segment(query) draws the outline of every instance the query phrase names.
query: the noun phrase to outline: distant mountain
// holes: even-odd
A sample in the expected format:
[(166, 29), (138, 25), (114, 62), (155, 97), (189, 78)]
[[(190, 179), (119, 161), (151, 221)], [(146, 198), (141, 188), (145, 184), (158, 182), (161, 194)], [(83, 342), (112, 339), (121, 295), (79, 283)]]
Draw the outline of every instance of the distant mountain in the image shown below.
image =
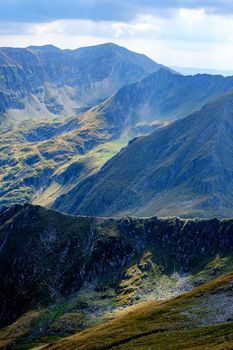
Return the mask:
[(140, 81), (122, 88), (113, 96), (92, 109), (87, 114), (89, 119), (96, 120), (100, 120), (111, 129), (119, 135), (123, 132), (128, 132), (132, 134), (146, 134), (165, 122), (184, 117), (195, 111), (200, 109), (208, 102), (233, 88), (233, 77), (216, 76), (204, 74), (199, 74), (195, 76), (185, 76), (174, 74), (163, 68)]
[(67, 194), (59, 198), (53, 207), (70, 213), (103, 216), (110, 216), (128, 214), (143, 216), (157, 215), (161, 216), (172, 215), (179, 215), (185, 217), (206, 217), (211, 216), (230, 217), (233, 213), (233, 94), (232, 92), (203, 107), (200, 111), (160, 129), (149, 135), (134, 140), (116, 156), (111, 159), (97, 174), (86, 179)]
[(39, 52), (61, 52), (62, 50), (57, 47), (53, 45), (47, 44), (49, 45), (38, 46), (34, 46), (32, 45), (27, 47), (26, 49)]
[(105, 44), (97, 46), (84, 48), (74, 50), (61, 50), (51, 45), (46, 45), (41, 47), (31, 46), (25, 49), (19, 48), (0, 48), (0, 73), (1, 77), (0, 86), (0, 115), (7, 115), (8, 118), (15, 120), (24, 119), (29, 117), (40, 118), (51, 118), (55, 116), (71, 117), (96, 104), (110, 96), (123, 86), (139, 80), (151, 73), (156, 71), (162, 67), (147, 57), (130, 51), (114, 44)]
[[(81, 58), (89, 58), (90, 60), (95, 59), (104, 60), (108, 67), (108, 60), (110, 57), (118, 59), (118, 62), (124, 61), (128, 61), (128, 62), (143, 68), (144, 72), (154, 72), (162, 68), (168, 69), (170, 72), (176, 73), (175, 71), (161, 64), (159, 64), (148, 58), (146, 55), (133, 52), (125, 48), (112, 43), (105, 43), (107, 44), (102, 44), (94, 46), (82, 47), (72, 51), (79, 57)], [(125, 74), (129, 77), (129, 81), (130, 80), (135, 78), (130, 78), (130, 74), (135, 72), (125, 70)], [(70, 51), (69, 49), (64, 51)]]
[[(0, 69), (5, 69), (6, 78), (1, 81), (3, 94), (0, 103), (3, 109), (1, 119), (12, 121), (1, 126), (0, 151), (0, 205), (29, 202), (45, 205), (52, 205), (56, 198), (68, 192), (86, 177), (99, 170), (102, 165), (113, 156), (135, 136), (148, 134), (164, 124), (178, 118), (182, 118), (194, 111), (200, 109), (207, 102), (233, 88), (233, 77), (212, 76), (208, 75), (182, 76), (161, 67), (143, 55), (136, 54), (113, 44), (105, 44), (76, 50), (61, 50), (51, 45), (39, 47), (34, 46), (26, 49), (0, 49)], [(102, 102), (91, 108), (92, 103), (99, 101), (99, 94), (108, 95), (124, 84), (128, 84)], [(93, 101), (82, 100), (84, 89), (87, 98)], [(97, 95), (93, 94), (96, 84), (102, 88), (96, 88)], [(105, 86), (106, 79), (110, 82)], [(63, 121), (62, 116), (68, 117)], [(140, 77), (144, 78), (136, 82)], [(14, 102), (15, 107), (11, 108)], [(9, 95), (6, 91), (11, 91)]]
[(205, 74), (219, 75), (228, 76), (232, 76), (233, 74), (233, 70), (214, 69), (207, 68), (203, 68), (185, 67), (172, 67), (174, 70), (184, 75), (188, 75)]
[(136, 136), (148, 134), (174, 118), (181, 118), (195, 110), (199, 110), (205, 103), (233, 88), (233, 77), (226, 78), (219, 76), (202, 75), (184, 77), (161, 69), (157, 72), (152, 74), (139, 82), (123, 87), (115, 95), (78, 116), (64, 121), (58, 119), (42, 121), (27, 121), (16, 127), (2, 128), (0, 143), (0, 197), (2, 206), (17, 203), (31, 202), (43, 205), (52, 205), (59, 196), (68, 192), (86, 177), (99, 170), (101, 166), (123, 147), (127, 145), (128, 141)]

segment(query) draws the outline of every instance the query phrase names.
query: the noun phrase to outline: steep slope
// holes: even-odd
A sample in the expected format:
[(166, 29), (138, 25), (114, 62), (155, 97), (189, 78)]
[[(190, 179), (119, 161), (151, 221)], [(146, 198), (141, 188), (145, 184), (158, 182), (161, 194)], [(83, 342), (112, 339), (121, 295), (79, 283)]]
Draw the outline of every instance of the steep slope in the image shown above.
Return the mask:
[[(48, 206), (52, 205), (58, 197), (72, 190), (83, 178), (95, 173), (108, 160), (127, 144), (130, 139), (136, 136), (150, 133), (169, 120), (174, 118), (178, 118), (195, 110), (200, 109), (205, 102), (233, 87), (233, 77), (226, 78), (219, 76), (202, 75), (186, 77), (176, 75), (164, 69), (160, 70), (137, 83), (126, 86), (110, 98), (82, 114), (64, 121), (60, 119), (61, 114), (42, 121), (29, 120), (23, 121), (19, 117), (20, 125), (2, 125), (0, 147), (0, 178), (1, 182), (0, 191), (0, 205), (11, 205), (16, 203), (31, 202)], [(149, 70), (154, 63), (143, 56), (138, 56), (128, 50), (109, 44), (80, 49), (74, 52), (68, 50), (63, 51), (50, 46), (29, 48), (36, 56), (65, 55), (76, 55), (82, 59), (88, 55), (87, 66), (85, 72), (89, 74), (93, 69), (93, 62), (108, 60), (117, 79), (121, 65), (114, 66), (114, 60), (127, 60), (127, 62), (143, 62)], [(74, 75), (61, 77), (73, 84)], [(38, 112), (39, 116), (43, 118), (45, 114)], [(54, 72), (51, 79), (55, 79)], [(102, 87), (99, 91), (103, 91)]]
[(65, 117), (70, 117), (75, 115), (104, 99), (110, 96), (120, 88), (126, 84), (132, 83), (161, 68), (161, 65), (154, 62), (145, 56), (134, 53), (126, 49), (113, 44), (104, 44), (102, 45), (75, 50), (61, 50), (49, 45), (41, 47), (30, 47), (26, 49), (4, 48), (0, 48), (0, 73), (1, 77), (0, 86), (0, 114), (5, 115), (15, 121), (29, 117), (44, 118), (59, 115)]
[(82, 122), (81, 118), (72, 118), (62, 123), (59, 119), (53, 121), (39, 122), (25, 122), (15, 129), (3, 127), (0, 136), (0, 205), (11, 205), (17, 203), (31, 202), (49, 205), (60, 195), (67, 192), (83, 178), (95, 172), (109, 159), (119, 151), (122, 147), (126, 145), (129, 139), (127, 137), (116, 139), (114, 131), (109, 128), (100, 126), (97, 121), (93, 123)]
[(177, 74), (173, 74), (166, 69), (160, 69), (159, 71), (152, 74), (140, 81), (122, 88), (113, 96), (99, 105), (90, 110), (86, 115), (94, 119), (100, 119), (119, 133), (127, 130), (132, 134), (142, 133), (143, 134), (148, 133), (158, 126), (165, 122), (187, 116), (193, 112), (201, 109), (205, 104), (229, 91), (233, 88), (233, 78), (214, 75), (200, 74), (193, 76), (182, 76)]
[[(233, 244), (232, 232), (233, 224), (232, 220), (220, 221), (216, 219), (187, 221), (176, 219), (133, 219), (127, 218), (116, 220), (111, 219), (107, 220), (84, 217), (76, 217), (45, 209), (41, 207), (28, 205), (18, 206), (2, 210), (0, 216), (0, 291), (1, 303), (0, 308), (1, 324), (10, 323), (25, 312), (36, 308), (40, 310), (54, 302), (63, 307), (58, 316), (62, 316), (67, 311), (71, 312), (85, 310), (90, 313), (94, 299), (96, 307), (91, 314), (101, 314), (101, 310), (109, 311), (114, 307), (151, 298), (162, 299), (179, 293), (233, 268), (232, 254)], [(107, 304), (97, 307), (98, 299), (105, 298), (108, 290)], [(88, 306), (88, 298), (95, 295)], [(85, 305), (79, 304), (85, 300)], [(49, 330), (50, 323), (45, 330)]]
[(181, 296), (162, 303), (150, 302), (136, 307), (132, 307), (122, 312), (112, 321), (103, 325), (95, 327), (89, 330), (41, 348), (50, 350), (76, 350), (74, 349), (85, 350), (130, 349), (137, 349), (144, 350), (151, 349), (166, 350), (170, 349), (177, 350), (185, 350), (189, 349), (198, 350), (216, 349), (214, 350), (232, 349), (233, 345), (233, 324), (232, 319), (233, 311), (232, 307), (233, 295), (232, 291), (233, 281), (233, 274), (231, 273), (207, 284), (197, 288)]
[[(38, 206), (20, 205), (7, 209), (2, 209), (0, 215), (0, 347), (16, 345), (15, 349), (28, 349), (39, 344), (44, 344), (63, 336), (72, 334), (104, 321), (114, 318), (118, 309), (140, 301), (151, 300), (164, 300), (190, 289), (197, 285), (223, 274), (233, 269), (233, 258), (232, 254), (233, 244), (232, 236), (233, 220), (187, 220), (171, 219), (163, 220), (155, 218), (145, 219), (135, 219), (127, 218), (116, 220), (111, 219), (107, 220), (83, 217), (75, 217), (52, 211)], [(221, 307), (225, 310), (220, 322), (229, 316), (229, 298)]]
[[(218, 76), (203, 75), (184, 77), (174, 74), (165, 69), (161, 69), (137, 83), (126, 86), (110, 98), (80, 115), (81, 110), (73, 109), (76, 98), (80, 98), (80, 93), (74, 98), (69, 110), (69, 92), (65, 91), (61, 103), (64, 108), (68, 108), (66, 116), (80, 114), (64, 121), (60, 118), (64, 113), (58, 110), (47, 116), (48, 108), (44, 106), (46, 95), (41, 89), (42, 98), (39, 102), (36, 114), (30, 101), (25, 97), (27, 106), (31, 108), (27, 113), (23, 106), (21, 112), (14, 109), (12, 116), (18, 120), (19, 124), (14, 121), (9, 125), (2, 125), (0, 147), (0, 162), (1, 166), (0, 175), (1, 184), (0, 189), (0, 205), (11, 205), (16, 203), (31, 202), (49, 206), (60, 196), (67, 193), (83, 179), (99, 170), (101, 166), (121, 149), (133, 137), (150, 133), (169, 120), (174, 118), (178, 118), (202, 107), (205, 102), (233, 87), (233, 77), (225, 78)], [(66, 90), (74, 88), (88, 90), (88, 96), (92, 97), (93, 81), (103, 84), (97, 90), (98, 94), (104, 92), (104, 82), (107, 78), (111, 83), (107, 89), (109, 94), (113, 92), (116, 80), (121, 85), (139, 77), (136, 72), (155, 70), (161, 67), (144, 56), (133, 53), (125, 49), (112, 44), (106, 44), (93, 47), (82, 48), (77, 50), (61, 50), (50, 45), (39, 47), (30, 47), (21, 53), (21, 49), (2, 49), (4, 58), (7, 63), (2, 66), (21, 67), (19, 76), (7, 80), (8, 88), (12, 88), (12, 94), (23, 88), (26, 96), (35, 88), (35, 84), (43, 85), (45, 81), (54, 86), (54, 92), (61, 88)], [(28, 115), (34, 115), (36, 120), (31, 120)], [(129, 69), (134, 64), (133, 74)], [(17, 96), (13, 101), (19, 101)], [(53, 98), (50, 103), (56, 103)], [(127, 73), (123, 74), (125, 68)]]
[(55, 203), (55, 208), (72, 213), (79, 214), (105, 216), (120, 215), (127, 213), (143, 216), (153, 215), (210, 216), (230, 217), (232, 213), (233, 187), (232, 180), (233, 162), (233, 140), (232, 136), (233, 118), (233, 94), (231, 93), (203, 107), (200, 112), (196, 112), (190, 116), (158, 130), (148, 136), (139, 138), (130, 142), (128, 146), (112, 159), (95, 175), (85, 180), (77, 186), (68, 194), (60, 197)]

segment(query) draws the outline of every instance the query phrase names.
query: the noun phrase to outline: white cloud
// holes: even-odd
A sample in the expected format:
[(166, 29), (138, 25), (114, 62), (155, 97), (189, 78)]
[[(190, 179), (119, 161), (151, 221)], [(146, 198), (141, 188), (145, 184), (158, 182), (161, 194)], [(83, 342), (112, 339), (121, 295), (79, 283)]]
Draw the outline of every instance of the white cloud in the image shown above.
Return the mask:
[(90, 20), (58, 20), (47, 23), (41, 23), (15, 24), (8, 27), (0, 24), (0, 46), (27, 46), (32, 44), (41, 45), (50, 43), (63, 48), (76, 48), (82, 46), (97, 44), (112, 41), (136, 51), (144, 53), (164, 64), (176, 66), (204, 67), (222, 69), (233, 69), (233, 22), (231, 16), (209, 15), (203, 8), (195, 9), (190, 9), (180, 8), (173, 17), (168, 18), (151, 15), (140, 15), (134, 21), (128, 22), (116, 22), (106, 21), (98, 22)]

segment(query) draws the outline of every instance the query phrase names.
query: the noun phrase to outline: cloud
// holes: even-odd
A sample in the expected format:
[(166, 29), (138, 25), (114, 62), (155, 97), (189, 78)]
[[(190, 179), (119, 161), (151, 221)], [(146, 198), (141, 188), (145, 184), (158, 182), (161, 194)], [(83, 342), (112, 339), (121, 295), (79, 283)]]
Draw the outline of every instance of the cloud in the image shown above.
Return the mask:
[[(21, 35), (34, 35), (36, 38), (40, 36), (46, 39), (49, 35), (60, 36), (58, 35), (69, 36), (92, 36), (102, 38), (108, 38), (110, 42), (119, 39), (141, 39), (170, 41), (174, 46), (178, 47), (183, 45), (195, 47), (202, 49), (201, 45), (215, 44), (220, 43), (232, 43), (233, 39), (233, 23), (231, 18), (214, 15), (208, 16), (203, 9), (196, 10), (180, 9), (174, 17), (170, 18), (166, 18), (147, 14), (138, 16), (134, 21), (127, 22), (119, 21), (98, 21), (78, 19), (69, 19), (55, 20), (51, 22), (25, 23), (8, 23), (0, 22), (0, 36), (10, 35), (14, 34)], [(67, 45), (65, 40), (63, 45)]]
[(224, 14), (226, 15), (233, 14), (233, 4), (232, 0), (165, 0), (110, 0), (56, 0), (56, 2), (47, 0), (0, 0), (0, 21), (9, 22), (48, 22), (63, 19), (78, 19), (98, 21), (114, 21), (129, 22), (141, 15), (145, 15), (150, 14), (162, 17), (174, 16), (179, 9), (203, 9), (206, 13), (217, 14)]
[(74, 48), (102, 43), (111, 41), (130, 49), (144, 53), (163, 64), (181, 66), (221, 68), (233, 68), (233, 23), (231, 15), (233, 11), (233, 2), (225, 0), (219, 1), (215, 0), (207, 1), (179, 0), (175, 1), (169, 0), (158, 1), (154, 0), (99, 0), (59, 0), (55, 1), (43, 0), (0, 0), (0, 46), (21, 46), (52, 44), (62, 48)]

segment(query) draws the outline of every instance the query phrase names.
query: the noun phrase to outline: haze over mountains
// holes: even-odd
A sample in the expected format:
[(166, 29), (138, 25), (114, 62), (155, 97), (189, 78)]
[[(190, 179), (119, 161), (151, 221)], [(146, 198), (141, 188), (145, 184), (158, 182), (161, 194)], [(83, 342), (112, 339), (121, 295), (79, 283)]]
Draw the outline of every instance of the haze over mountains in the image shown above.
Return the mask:
[(0, 48), (0, 71), (1, 77), (0, 88), (1, 98), (0, 111), (1, 115), (6, 115), (15, 122), (28, 117), (46, 119), (56, 116), (65, 117), (71, 117), (96, 104), (100, 101), (110, 96), (120, 88), (125, 85), (136, 81), (163, 67), (146, 57), (146, 56), (134, 53), (126, 49), (110, 43), (93, 47), (82, 48), (75, 50), (61, 50), (50, 45), (40, 47), (32, 46), (25, 49), (9, 48)]
[(95, 118), (105, 119), (109, 126), (113, 126), (120, 133), (126, 130), (131, 131), (135, 129), (143, 132), (143, 128), (155, 127), (156, 123), (161, 125), (165, 122), (182, 118), (195, 111), (201, 109), (206, 103), (215, 98), (222, 95), (233, 88), (233, 77), (214, 76), (205, 74), (203, 75), (199, 74), (195, 76), (184, 76), (177, 74), (173, 74), (169, 71), (165, 69), (161, 69), (138, 82), (122, 88), (113, 96), (91, 110)]
[(173, 69), (181, 74), (186, 75), (206, 74), (217, 75), (228, 76), (232, 76), (233, 74), (233, 70), (227, 69), (229, 70), (219, 69), (202, 68), (188, 67), (172, 67)]

